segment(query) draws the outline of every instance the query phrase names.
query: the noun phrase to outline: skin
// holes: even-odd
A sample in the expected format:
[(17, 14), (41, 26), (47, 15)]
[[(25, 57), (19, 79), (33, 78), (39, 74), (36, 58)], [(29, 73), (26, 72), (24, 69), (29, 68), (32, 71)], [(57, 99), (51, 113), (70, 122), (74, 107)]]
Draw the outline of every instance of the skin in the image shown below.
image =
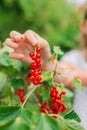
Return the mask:
[[(51, 54), (49, 44), (46, 40), (41, 37), (36, 33), (31, 30), (29, 30), (24, 33), (25, 34), (20, 34), (19, 32), (13, 31), (10, 33), (10, 37), (6, 39), (6, 44), (10, 47), (14, 49), (14, 50), (10, 55), (11, 58), (20, 60), (21, 61), (25, 62), (29, 64), (31, 63), (31, 59), (29, 57), (29, 52), (34, 51), (35, 46), (37, 46), (41, 48), (41, 54), (42, 58), (41, 56), (42, 68), (40, 69), (44, 70), (44, 69), (49, 71), (53, 71), (55, 67), (55, 65), (57, 65), (56, 70), (57, 73), (61, 73), (61, 75), (59, 78), (56, 74), (54, 77), (55, 81), (58, 82), (62, 82), (67, 86), (73, 87), (73, 86), (72, 82), (75, 76), (80, 78), (82, 82), (83, 85), (87, 85), (87, 72), (83, 70), (78, 67), (71, 64), (72, 63), (63, 62), (59, 62), (56, 60), (48, 62), (49, 57), (51, 57)], [(44, 67), (45, 65), (45, 69)]]

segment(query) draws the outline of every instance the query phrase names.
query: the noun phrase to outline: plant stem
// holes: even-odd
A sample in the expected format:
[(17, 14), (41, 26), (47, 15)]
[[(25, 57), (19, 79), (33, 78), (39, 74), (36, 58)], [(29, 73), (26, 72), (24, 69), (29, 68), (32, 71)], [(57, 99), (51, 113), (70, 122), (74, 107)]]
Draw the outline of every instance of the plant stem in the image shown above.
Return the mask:
[(34, 86), (34, 88), (28, 93), (24, 102), (22, 105), (22, 109), (26, 103), (28, 99), (31, 95), (37, 88), (39, 86)]

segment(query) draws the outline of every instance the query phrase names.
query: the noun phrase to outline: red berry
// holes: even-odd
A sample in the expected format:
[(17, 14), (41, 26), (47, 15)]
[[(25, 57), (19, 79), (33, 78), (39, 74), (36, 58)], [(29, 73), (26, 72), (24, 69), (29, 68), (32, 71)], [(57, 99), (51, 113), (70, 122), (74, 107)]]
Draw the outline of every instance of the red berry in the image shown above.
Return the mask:
[(21, 94), (19, 90), (17, 90), (16, 93), (19, 97), (20, 95)]
[(63, 91), (62, 90), (61, 95), (65, 95), (66, 93), (67, 92)]
[(35, 79), (36, 78), (32, 75), (31, 77), (30, 75), (30, 80), (34, 81)]
[(31, 75), (34, 75), (35, 70), (31, 69), (30, 72)]
[(46, 101), (44, 101), (41, 106), (45, 107), (46, 105), (47, 107), (48, 102)]
[(33, 82), (34, 85), (38, 85), (38, 81), (36, 80), (34, 81)]
[(30, 65), (30, 66), (33, 70), (34, 66), (34, 62), (33, 61)]
[(33, 52), (30, 52), (29, 55), (31, 58), (35, 55), (34, 54)]
[(42, 77), (40, 75), (38, 78), (37, 76), (37, 80), (39, 83), (42, 79)]
[(24, 92), (25, 90), (25, 88), (19, 88), (20, 93), (21, 92)]
[(42, 74), (41, 70), (39, 70), (38, 73), (40, 76)]
[(38, 65), (38, 68), (42, 67), (41, 66), (40, 62)]
[(36, 56), (32, 56), (32, 60), (35, 60), (36, 58)]
[(38, 76), (38, 71), (36, 71), (35, 73), (34, 71), (34, 76)]
[(30, 65), (31, 68), (33, 69), (37, 69), (38, 67), (39, 66), (35, 63), (33, 61)]
[(38, 53), (40, 52), (40, 48), (37, 47), (36, 50), (37, 54)]
[(34, 60), (36, 61), (35, 62), (38, 64), (42, 61), (38, 58)]
[(41, 54), (36, 54), (36, 58), (40, 58), (41, 56)]
[(24, 101), (24, 97), (21, 97), (20, 100), (22, 104)]
[(66, 106), (65, 106), (62, 104), (59, 108), (60, 113), (61, 112), (64, 112), (66, 110)]

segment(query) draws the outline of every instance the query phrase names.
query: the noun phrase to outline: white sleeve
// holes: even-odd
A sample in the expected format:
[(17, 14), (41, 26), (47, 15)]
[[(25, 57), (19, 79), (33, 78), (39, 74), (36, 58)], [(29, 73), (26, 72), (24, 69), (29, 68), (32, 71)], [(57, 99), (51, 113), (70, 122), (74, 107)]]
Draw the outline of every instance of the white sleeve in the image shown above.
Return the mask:
[(78, 50), (75, 50), (71, 51), (65, 54), (61, 59), (61, 61), (64, 61), (71, 62), (76, 65), (78, 64), (78, 55), (79, 51)]

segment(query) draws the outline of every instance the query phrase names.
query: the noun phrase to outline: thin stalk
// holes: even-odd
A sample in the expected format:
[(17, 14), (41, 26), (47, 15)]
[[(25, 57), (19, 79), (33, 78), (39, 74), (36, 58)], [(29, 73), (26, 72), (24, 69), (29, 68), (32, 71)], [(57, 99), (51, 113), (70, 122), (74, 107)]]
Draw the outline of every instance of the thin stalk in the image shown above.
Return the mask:
[(39, 86), (34, 86), (34, 87), (27, 95), (23, 104), (22, 105), (22, 109), (24, 107), (28, 99), (31, 95), (37, 88)]

